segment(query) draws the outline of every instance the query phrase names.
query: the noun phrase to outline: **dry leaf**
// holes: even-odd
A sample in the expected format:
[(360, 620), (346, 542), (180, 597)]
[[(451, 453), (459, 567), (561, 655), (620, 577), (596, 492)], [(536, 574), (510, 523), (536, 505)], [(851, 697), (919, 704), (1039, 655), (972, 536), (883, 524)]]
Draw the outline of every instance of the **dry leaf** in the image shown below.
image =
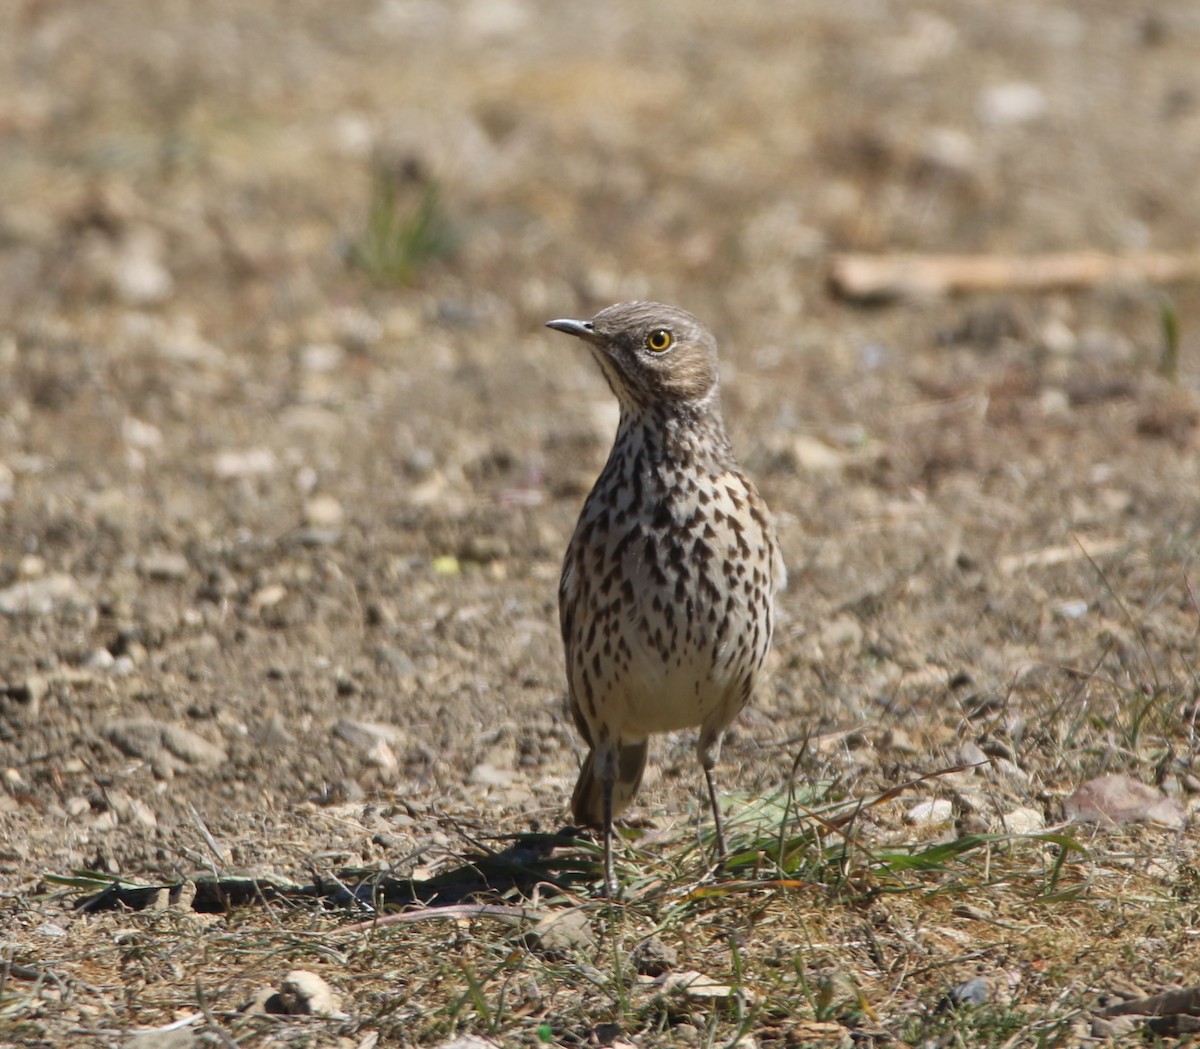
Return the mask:
[(1141, 783), (1123, 774), (1109, 774), (1092, 779), (1077, 789), (1063, 804), (1068, 818), (1080, 822), (1088, 822), (1112, 825), (1134, 822), (1148, 822), (1175, 829), (1184, 826), (1186, 814), (1181, 805), (1158, 790)]

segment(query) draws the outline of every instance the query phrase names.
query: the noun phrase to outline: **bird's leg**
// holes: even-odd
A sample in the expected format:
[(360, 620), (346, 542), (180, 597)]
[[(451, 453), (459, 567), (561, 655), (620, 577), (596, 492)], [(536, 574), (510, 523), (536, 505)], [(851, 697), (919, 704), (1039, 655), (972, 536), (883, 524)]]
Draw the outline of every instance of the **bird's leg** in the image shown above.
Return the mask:
[(720, 869), (729, 857), (723, 822), (714, 776), (714, 768), (719, 758), (723, 736), (723, 730), (702, 727), (697, 747), (697, 756), (704, 771), (714, 823), (716, 842), (716, 861), (715, 868)]
[(606, 899), (613, 901), (618, 897), (619, 889), (614, 873), (613, 856), (613, 799), (614, 781), (612, 777), (606, 774), (602, 782), (603, 798), (604, 872), (604, 891)]
[(704, 770), (714, 820), (717, 856), (717, 866), (720, 867), (724, 865), (728, 857), (728, 852), (724, 829), (722, 816), (718, 799), (713, 771), (713, 767), (711, 763), (705, 765)]

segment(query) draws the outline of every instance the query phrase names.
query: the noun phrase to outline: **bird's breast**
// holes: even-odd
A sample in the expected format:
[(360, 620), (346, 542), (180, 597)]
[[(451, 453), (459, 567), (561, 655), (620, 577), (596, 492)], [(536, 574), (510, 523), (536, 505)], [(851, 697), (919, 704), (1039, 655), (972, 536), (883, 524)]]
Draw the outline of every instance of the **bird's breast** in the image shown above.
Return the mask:
[(752, 485), (735, 469), (704, 473), (668, 459), (651, 465), (633, 455), (623, 457), (615, 453), (586, 503), (564, 564), (560, 608), (573, 694), (609, 697), (592, 703), (620, 722), (619, 730), (636, 735), (706, 723), (754, 678), (770, 646), (773, 540), (765, 509)]

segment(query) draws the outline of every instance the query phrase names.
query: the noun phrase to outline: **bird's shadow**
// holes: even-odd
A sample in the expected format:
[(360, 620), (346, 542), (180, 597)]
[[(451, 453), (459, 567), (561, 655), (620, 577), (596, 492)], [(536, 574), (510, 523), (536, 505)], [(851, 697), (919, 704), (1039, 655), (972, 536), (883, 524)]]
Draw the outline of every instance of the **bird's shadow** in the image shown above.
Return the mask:
[(342, 868), (332, 872), (310, 868), (308, 880), (295, 881), (272, 874), (205, 874), (174, 883), (149, 884), (80, 872), (57, 882), (96, 889), (74, 902), (75, 910), (89, 913), (115, 909), (138, 911), (184, 905), (199, 913), (219, 913), (284, 900), (318, 900), (330, 907), (351, 909), (360, 914), (393, 911), (413, 906), (434, 907), (565, 893), (596, 883), (601, 876), (597, 850), (588, 832), (567, 826), (555, 833), (522, 833), (495, 839), (506, 844), (497, 849), (478, 839), (453, 864), (426, 878), (398, 874), (387, 868)]

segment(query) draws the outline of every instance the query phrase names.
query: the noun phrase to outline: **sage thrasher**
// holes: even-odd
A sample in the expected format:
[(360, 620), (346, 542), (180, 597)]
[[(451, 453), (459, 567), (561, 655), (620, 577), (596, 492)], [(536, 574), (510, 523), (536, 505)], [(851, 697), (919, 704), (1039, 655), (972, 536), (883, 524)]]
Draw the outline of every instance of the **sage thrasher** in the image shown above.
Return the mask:
[(785, 584), (785, 571), (764, 501), (735, 461), (720, 410), (717, 350), (713, 336), (694, 316), (678, 308), (653, 302), (628, 302), (607, 307), (590, 320), (553, 319), (547, 326), (585, 340), (620, 404), (619, 425), (607, 463), (586, 500), (565, 556), (559, 590), (560, 623), (565, 651), (571, 713), (589, 749), (572, 796), (574, 821), (604, 829), (605, 892), (614, 893), (612, 822), (632, 801), (642, 780), (651, 733), (699, 726), (697, 754), (705, 775), (720, 859), (726, 858), (726, 841), (713, 773), (725, 729), (752, 696), (772, 639), (774, 592)]

